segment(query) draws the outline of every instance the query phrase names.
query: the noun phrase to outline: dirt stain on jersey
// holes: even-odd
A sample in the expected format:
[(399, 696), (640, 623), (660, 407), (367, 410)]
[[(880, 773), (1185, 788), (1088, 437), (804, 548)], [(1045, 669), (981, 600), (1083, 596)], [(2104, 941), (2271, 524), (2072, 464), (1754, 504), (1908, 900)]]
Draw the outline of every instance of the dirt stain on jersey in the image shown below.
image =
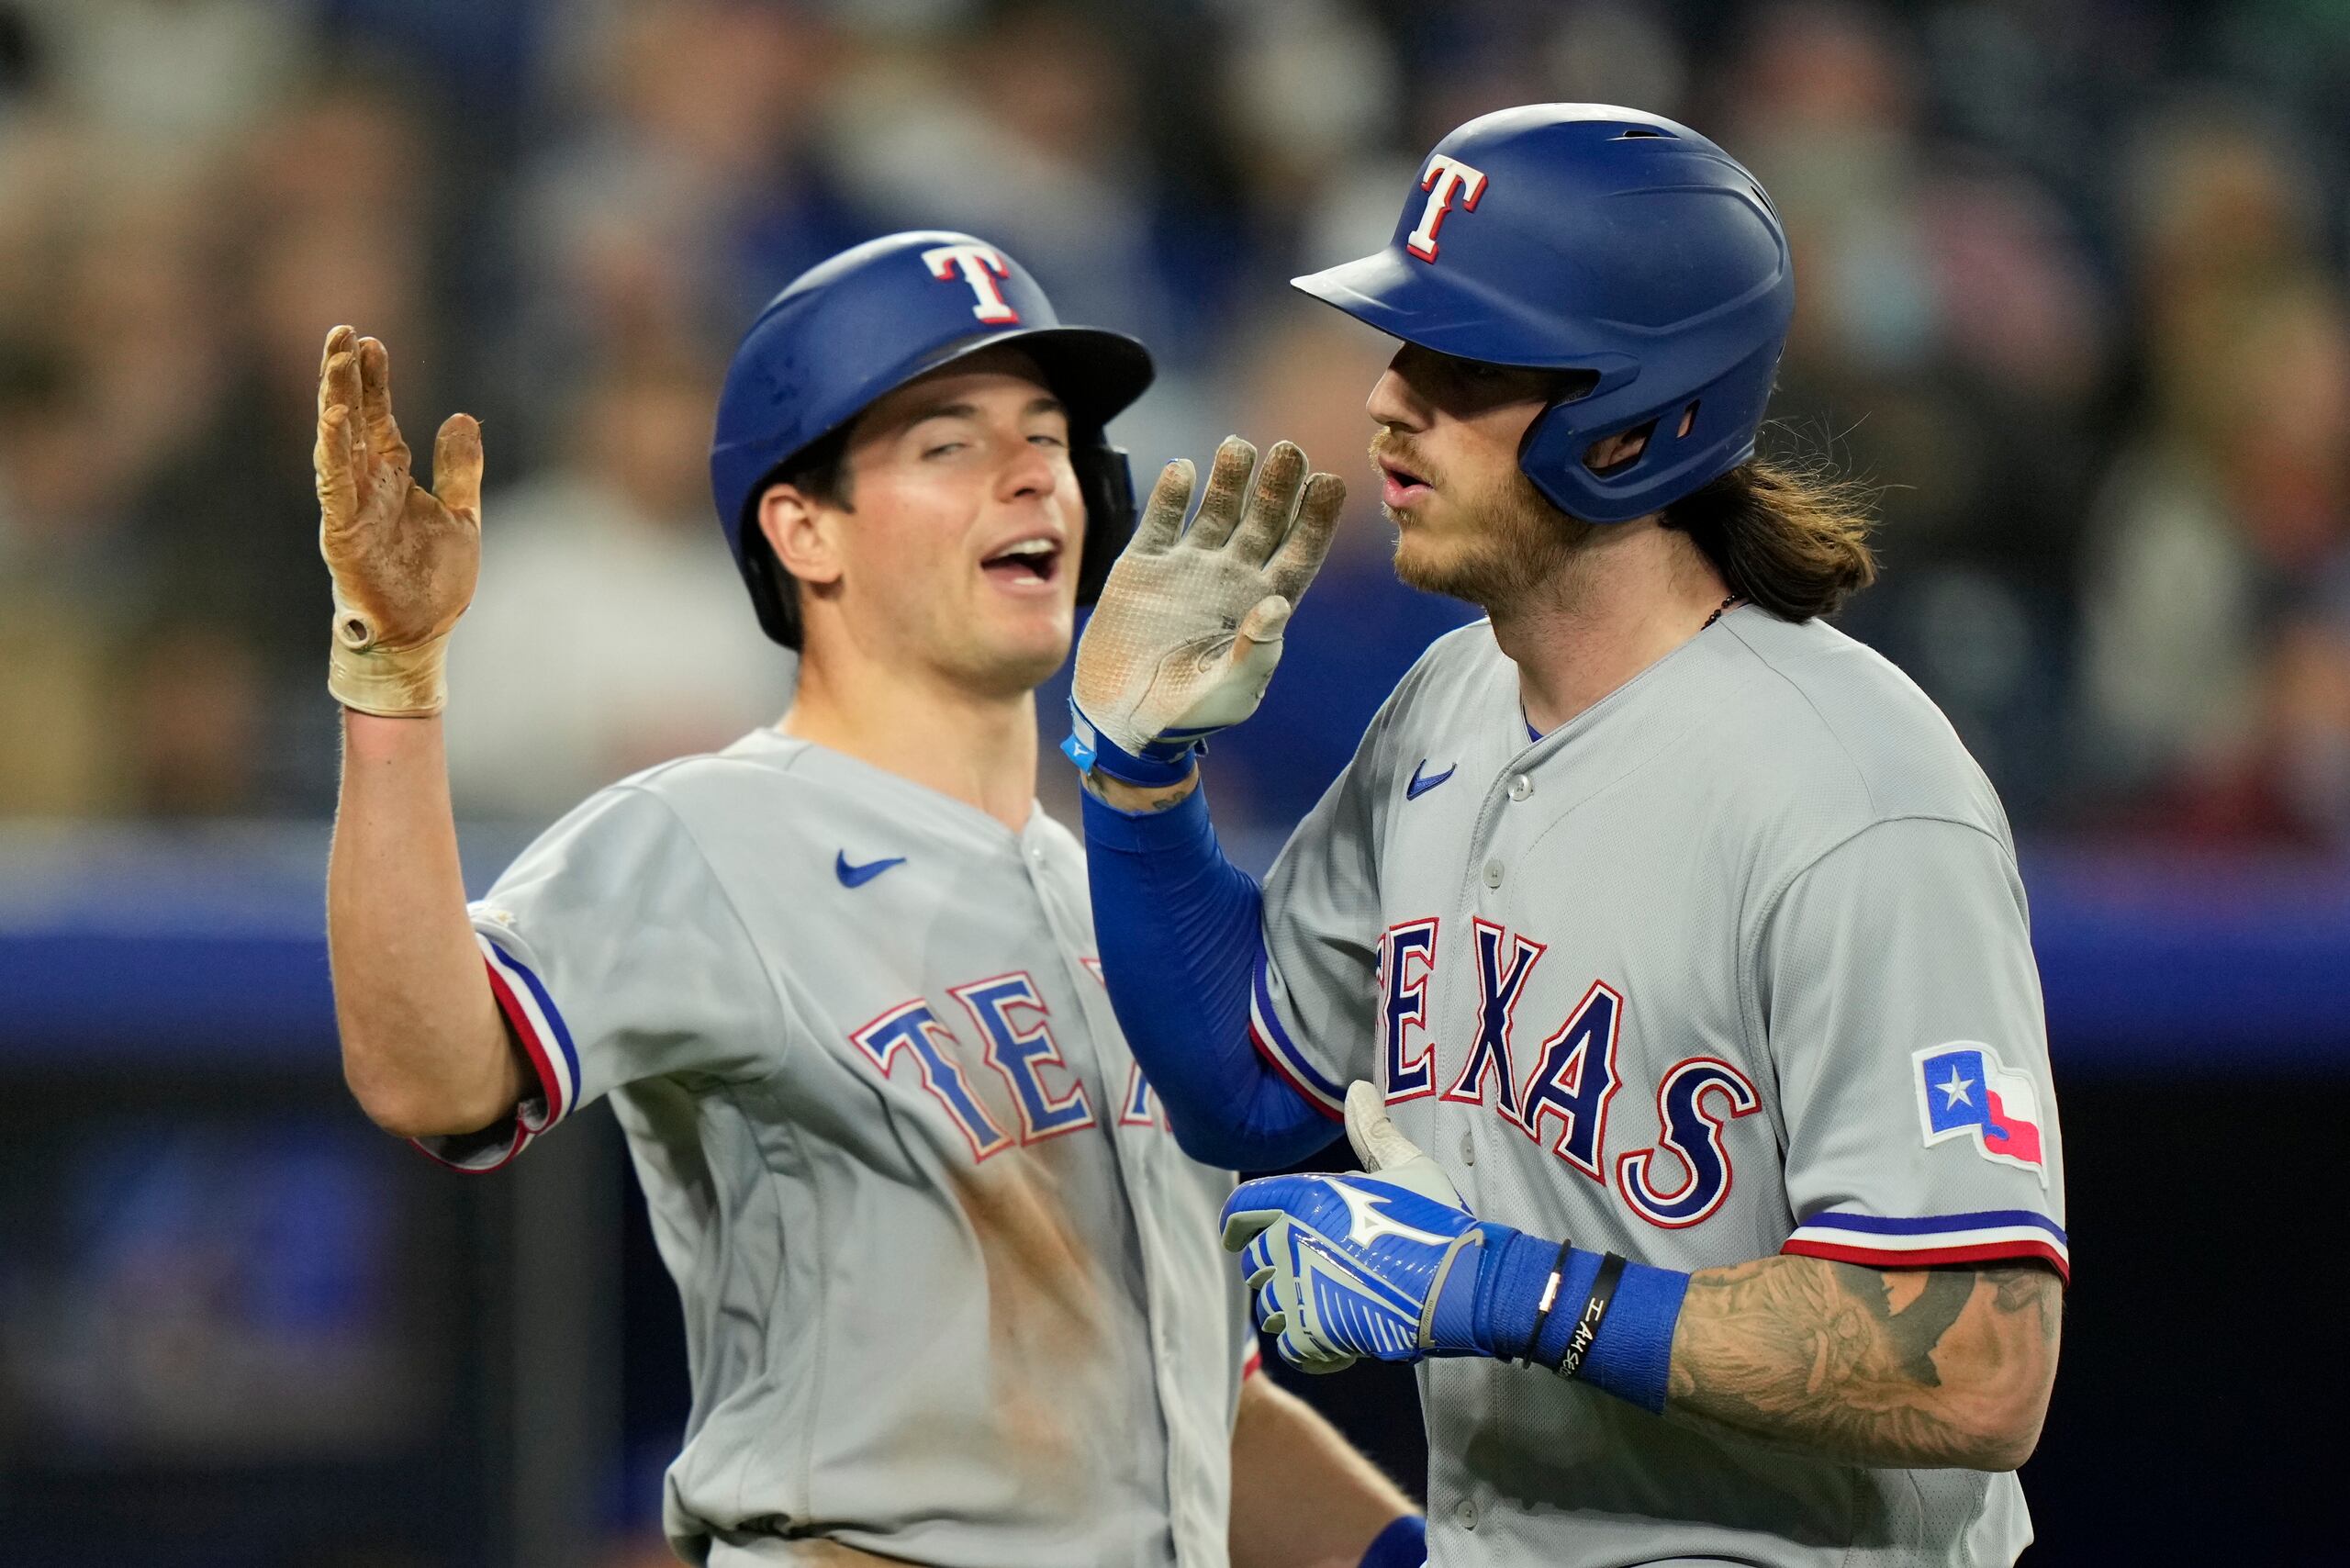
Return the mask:
[(994, 1379), (992, 1394), (1008, 1461), (1040, 1481), (1068, 1483), (1070, 1468), (1098, 1466), (1115, 1437), (1111, 1371), (1102, 1352), (1108, 1327), (1103, 1285), (1096, 1260), (1066, 1207), (1046, 1147), (1012, 1151), (955, 1176), (956, 1190), (985, 1262)]

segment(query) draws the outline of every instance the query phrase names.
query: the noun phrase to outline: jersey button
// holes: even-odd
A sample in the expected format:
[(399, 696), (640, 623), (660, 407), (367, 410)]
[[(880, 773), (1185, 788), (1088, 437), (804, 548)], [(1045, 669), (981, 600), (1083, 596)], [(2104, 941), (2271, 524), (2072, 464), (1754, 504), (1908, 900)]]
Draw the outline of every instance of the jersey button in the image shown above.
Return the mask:
[(1498, 889), (1502, 884), (1504, 874), (1503, 862), (1498, 858), (1489, 858), (1484, 864), (1483, 869), (1483, 882), (1489, 889)]
[(1471, 1498), (1464, 1496), (1457, 1503), (1453, 1511), (1456, 1521), (1462, 1529), (1474, 1531), (1478, 1521), (1477, 1510), (1474, 1503)]
[(1507, 789), (1508, 797), (1514, 801), (1524, 801), (1533, 793), (1533, 783), (1529, 776), (1521, 773), (1511, 779)]
[(1475, 1162), (1475, 1151), (1472, 1135), (1463, 1132), (1460, 1142), (1460, 1159), (1465, 1165), (1474, 1166)]

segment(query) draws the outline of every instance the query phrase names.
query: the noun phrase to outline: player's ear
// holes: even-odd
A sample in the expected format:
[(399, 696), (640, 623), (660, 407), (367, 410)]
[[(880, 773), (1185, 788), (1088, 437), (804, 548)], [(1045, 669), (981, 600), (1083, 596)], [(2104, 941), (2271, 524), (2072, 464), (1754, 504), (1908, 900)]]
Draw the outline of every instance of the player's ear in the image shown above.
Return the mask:
[(845, 520), (837, 509), (825, 506), (789, 481), (771, 484), (760, 498), (757, 515), (759, 526), (780, 565), (791, 576), (806, 583), (823, 585), (837, 582), (842, 575), (839, 529)]

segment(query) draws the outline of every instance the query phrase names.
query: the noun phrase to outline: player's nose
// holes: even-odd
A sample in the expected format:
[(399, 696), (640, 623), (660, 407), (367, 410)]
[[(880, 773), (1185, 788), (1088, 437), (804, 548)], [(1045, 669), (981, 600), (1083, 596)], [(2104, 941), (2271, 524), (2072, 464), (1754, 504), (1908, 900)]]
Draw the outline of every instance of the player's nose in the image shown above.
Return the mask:
[(1055, 450), (1016, 435), (1005, 444), (1004, 455), (998, 468), (998, 496), (1004, 500), (1041, 498), (1055, 490), (1058, 475), (1053, 459)]
[(1392, 362), (1376, 381), (1365, 406), (1369, 416), (1380, 426), (1406, 432), (1417, 432), (1427, 428), (1429, 409), (1427, 402), (1416, 394), (1410, 383), (1400, 372), (1396, 363)]

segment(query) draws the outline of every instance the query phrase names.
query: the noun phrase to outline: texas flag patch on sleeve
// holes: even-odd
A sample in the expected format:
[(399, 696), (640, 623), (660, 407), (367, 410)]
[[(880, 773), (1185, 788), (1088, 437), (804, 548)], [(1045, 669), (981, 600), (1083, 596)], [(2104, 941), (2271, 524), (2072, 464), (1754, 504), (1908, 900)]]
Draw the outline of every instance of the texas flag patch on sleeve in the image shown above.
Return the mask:
[(2048, 1180), (2042, 1148), (2041, 1114), (2035, 1085), (2027, 1074), (2007, 1070), (1993, 1049), (1981, 1042), (1951, 1042), (1913, 1052), (1923, 1141), (1930, 1148), (1954, 1138), (1967, 1137), (1983, 1159), (2032, 1170), (2045, 1188)]

